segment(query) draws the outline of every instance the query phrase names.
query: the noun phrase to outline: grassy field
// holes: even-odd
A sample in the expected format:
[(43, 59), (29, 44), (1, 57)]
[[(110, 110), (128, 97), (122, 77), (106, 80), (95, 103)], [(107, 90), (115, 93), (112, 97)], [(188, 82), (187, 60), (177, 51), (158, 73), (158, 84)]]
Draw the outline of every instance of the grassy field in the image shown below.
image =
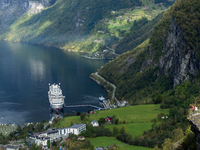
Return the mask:
[[(121, 126), (125, 126), (126, 132), (126, 133), (131, 134), (133, 139), (134, 139), (135, 136), (142, 135), (144, 131), (146, 131), (150, 129), (151, 129), (153, 123), (132, 123), (128, 124), (119, 124), (115, 126), (117, 126), (119, 130), (123, 127)], [(109, 128), (112, 132), (113, 131), (113, 127), (116, 125), (107, 125), (109, 126), (105, 126), (105, 128)]]
[(134, 146), (128, 145), (118, 140), (114, 137), (98, 137), (96, 138), (88, 138), (90, 141), (93, 146), (94, 144), (94, 147), (98, 147), (102, 146), (107, 147), (109, 145), (115, 144), (120, 147), (118, 150), (150, 150), (151, 148), (142, 147), (138, 146)]
[[(168, 110), (166, 110), (160, 109), (160, 105), (156, 104), (158, 105), (150, 104), (152, 105), (140, 105), (125, 107), (108, 110), (100, 111), (98, 111), (94, 114), (90, 115), (84, 122), (85, 123), (89, 123), (93, 120), (98, 120), (102, 117), (111, 116), (115, 115), (119, 120), (121, 122), (125, 121), (127, 123), (125, 124), (121, 124), (115, 125), (118, 127), (119, 131), (122, 127), (124, 125), (126, 130), (126, 133), (131, 134), (134, 140), (135, 136), (142, 135), (144, 131), (151, 129), (152, 124), (151, 120), (158, 117), (157, 116), (158, 114), (163, 113), (167, 115), (169, 113)], [(147, 150), (151, 148), (145, 148), (147, 147), (134, 146), (128, 145), (118, 140), (114, 137), (99, 137), (95, 138), (87, 138), (90, 139), (91, 143), (95, 147), (97, 147), (102, 146), (107, 147), (108, 145), (115, 144), (120, 147), (119, 150)], [(76, 123), (81, 123), (80, 116), (70, 116), (72, 117), (67, 117), (61, 120), (56, 126), (60, 128), (61, 127), (69, 127), (71, 124), (71, 122)], [(113, 130), (114, 125), (106, 125), (105, 128), (109, 128), (112, 132)]]
[[(117, 30), (123, 31), (121, 30), (126, 30), (126, 33), (128, 33), (130, 29), (130, 27), (134, 24), (132, 20), (131, 22), (132, 19), (139, 21), (142, 17), (147, 17), (149, 21), (150, 20), (151, 20), (157, 16), (157, 15), (166, 10), (166, 8), (162, 5), (154, 5), (154, 0), (142, 0), (143, 4), (143, 6), (138, 8), (134, 8), (121, 11), (119, 11), (121, 10), (114, 12), (119, 14), (120, 15), (116, 17), (111, 19), (107, 22), (106, 22), (108, 25), (108, 29), (110, 32), (111, 33), (116, 36), (119, 36), (118, 32)], [(148, 9), (144, 9), (144, 6), (148, 6)], [(129, 20), (129, 23), (126, 21)]]
[[(152, 119), (157, 118), (157, 115), (161, 113), (168, 114), (168, 111), (166, 110), (160, 109), (159, 105), (149, 104), (151, 105), (139, 105), (126, 107), (113, 109), (110, 110), (98, 111), (94, 114), (90, 115), (85, 121), (85, 123), (88, 123), (92, 121), (93, 120), (97, 120), (97, 121), (102, 117), (112, 116), (115, 115), (119, 120), (120, 121), (126, 121), (126, 123), (150, 123)], [(71, 122), (76, 123), (81, 123), (80, 116), (72, 116), (70, 117), (66, 117), (61, 120), (56, 126), (57, 127), (69, 127), (71, 124)]]

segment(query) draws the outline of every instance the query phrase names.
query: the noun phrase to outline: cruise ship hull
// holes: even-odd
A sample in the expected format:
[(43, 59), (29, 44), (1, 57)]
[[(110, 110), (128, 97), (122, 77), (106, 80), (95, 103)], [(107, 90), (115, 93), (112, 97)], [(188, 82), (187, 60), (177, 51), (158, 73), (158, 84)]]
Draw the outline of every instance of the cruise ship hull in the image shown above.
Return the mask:
[(61, 110), (59, 109), (63, 109), (64, 105), (63, 107), (63, 104), (50, 104), (50, 108), (57, 110), (57, 109)]
[(59, 85), (55, 84), (54, 84), (50, 86), (49, 85), (49, 90), (48, 94), (49, 100), (49, 107), (52, 109), (57, 111), (57, 112), (61, 110), (63, 110), (64, 104), (64, 98), (65, 98), (62, 94), (62, 90), (61, 90)]

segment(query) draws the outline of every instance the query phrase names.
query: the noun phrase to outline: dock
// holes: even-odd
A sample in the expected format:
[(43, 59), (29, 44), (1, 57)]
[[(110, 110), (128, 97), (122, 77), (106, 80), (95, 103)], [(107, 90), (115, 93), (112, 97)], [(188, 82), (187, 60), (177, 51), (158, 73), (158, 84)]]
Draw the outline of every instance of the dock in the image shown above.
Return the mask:
[(64, 108), (73, 108), (86, 107), (90, 107), (96, 109), (104, 109), (102, 108), (97, 106), (91, 105), (76, 105), (66, 106), (64, 103)]

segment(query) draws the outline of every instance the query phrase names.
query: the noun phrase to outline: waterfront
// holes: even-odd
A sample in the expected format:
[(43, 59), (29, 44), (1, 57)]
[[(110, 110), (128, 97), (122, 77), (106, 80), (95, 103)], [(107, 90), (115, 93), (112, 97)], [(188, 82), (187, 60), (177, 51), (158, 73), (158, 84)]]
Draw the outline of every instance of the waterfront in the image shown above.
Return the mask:
[[(0, 117), (0, 123), (9, 123), (22, 124), (26, 122), (42, 121), (43, 118), (50, 120), (48, 98), (47, 94), (48, 90), (48, 83), (61, 83), (61, 88), (65, 97), (65, 104), (67, 105), (92, 104), (90, 105), (100, 106), (98, 100), (100, 94), (107, 98), (107, 94), (105, 90), (95, 82), (90, 79), (90, 75), (107, 62), (107, 60), (91, 60), (83, 58), (80, 54), (72, 52), (63, 51), (59, 49), (41, 46), (37, 46), (33, 45), (0, 41), (0, 110), (1, 108)], [(80, 108), (78, 109), (65, 109), (65, 113), (73, 113), (73, 111), (86, 111), (90, 108)]]

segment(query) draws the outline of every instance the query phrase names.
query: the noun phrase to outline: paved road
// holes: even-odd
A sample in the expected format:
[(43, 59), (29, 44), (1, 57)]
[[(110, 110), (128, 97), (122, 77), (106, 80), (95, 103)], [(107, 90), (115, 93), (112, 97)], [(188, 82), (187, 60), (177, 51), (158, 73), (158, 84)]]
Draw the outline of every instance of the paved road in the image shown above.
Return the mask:
[(97, 71), (95, 74), (96, 75), (103, 80), (112, 86), (114, 89), (112, 97), (113, 100), (115, 96), (116, 86), (115, 85), (109, 82), (99, 75)]

